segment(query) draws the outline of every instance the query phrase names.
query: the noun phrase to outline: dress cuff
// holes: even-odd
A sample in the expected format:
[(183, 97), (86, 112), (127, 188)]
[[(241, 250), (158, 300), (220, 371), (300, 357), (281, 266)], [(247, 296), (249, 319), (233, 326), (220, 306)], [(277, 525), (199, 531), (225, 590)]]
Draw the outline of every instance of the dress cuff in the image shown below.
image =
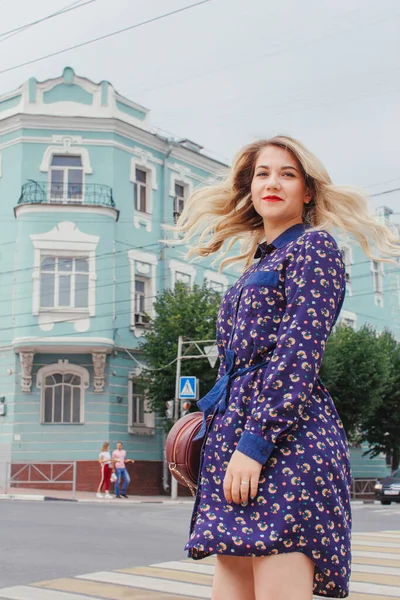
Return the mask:
[(264, 438), (245, 430), (242, 435), (239, 441), (236, 449), (242, 453), (255, 460), (259, 463), (263, 465), (267, 462), (274, 448), (274, 444), (268, 441)]

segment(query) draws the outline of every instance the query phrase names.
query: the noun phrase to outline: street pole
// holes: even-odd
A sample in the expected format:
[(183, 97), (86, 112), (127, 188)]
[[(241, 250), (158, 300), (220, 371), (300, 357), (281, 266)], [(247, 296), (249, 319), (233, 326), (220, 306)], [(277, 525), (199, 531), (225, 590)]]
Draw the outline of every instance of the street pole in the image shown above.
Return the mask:
[[(176, 422), (179, 418), (179, 386), (181, 371), (182, 349), (183, 341), (183, 337), (179, 335), (178, 342), (177, 360), (176, 377), (175, 397), (174, 402), (174, 421)], [(178, 483), (176, 479), (171, 474), (171, 500), (177, 500), (178, 496)]]

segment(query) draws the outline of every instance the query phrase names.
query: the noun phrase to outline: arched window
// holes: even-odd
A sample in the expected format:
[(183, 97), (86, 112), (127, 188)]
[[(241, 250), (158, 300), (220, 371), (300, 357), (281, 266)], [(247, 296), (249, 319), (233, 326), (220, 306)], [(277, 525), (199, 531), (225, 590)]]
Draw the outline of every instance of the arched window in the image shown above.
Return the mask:
[(84, 422), (84, 390), (89, 386), (89, 373), (85, 368), (75, 365), (70, 365), (67, 360), (64, 361), (60, 360), (57, 364), (40, 368), (37, 375), (37, 386), (42, 389), (41, 404), (41, 422), (45, 424), (79, 424)]

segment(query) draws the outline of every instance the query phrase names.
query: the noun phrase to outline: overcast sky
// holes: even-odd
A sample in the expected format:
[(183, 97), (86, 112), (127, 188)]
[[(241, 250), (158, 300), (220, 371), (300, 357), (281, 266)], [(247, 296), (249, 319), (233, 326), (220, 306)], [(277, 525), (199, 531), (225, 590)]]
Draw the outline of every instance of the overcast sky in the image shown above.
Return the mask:
[[(165, 134), (190, 138), (203, 146), (208, 153), (228, 163), (240, 147), (256, 138), (283, 133), (299, 138), (321, 158), (335, 182), (363, 186), (370, 195), (400, 187), (400, 1), (391, 0), (212, 0), (194, 8), (96, 43), (26, 66), (0, 74), (0, 94), (14, 89), (32, 75), (41, 80), (60, 75), (66, 65), (72, 66), (76, 73), (96, 81), (109, 80), (119, 92), (151, 110), (151, 122)], [(37, 25), (7, 39), (0, 36), (0, 71), (39, 57), (192, 4), (197, 0), (95, 0), (83, 7)], [(0, 34), (74, 4), (73, 0), (0, 0)], [(400, 191), (371, 198), (372, 206), (387, 205), (400, 214)]]

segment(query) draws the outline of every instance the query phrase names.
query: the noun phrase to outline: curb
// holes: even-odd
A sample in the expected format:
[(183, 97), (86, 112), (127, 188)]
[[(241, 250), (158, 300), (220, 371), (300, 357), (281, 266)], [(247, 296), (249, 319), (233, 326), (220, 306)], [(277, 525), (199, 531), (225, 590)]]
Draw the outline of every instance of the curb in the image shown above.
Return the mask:
[(176, 501), (168, 499), (164, 500), (149, 500), (123, 499), (125, 501), (115, 502), (115, 498), (109, 499), (100, 499), (92, 498), (82, 499), (62, 498), (42, 495), (20, 494), (0, 494), (0, 500), (36, 501), (57, 502), (79, 503), (84, 504), (105, 504), (110, 505), (111, 503), (119, 505), (117, 506), (140, 504), (169, 504), (173, 505), (192, 504), (192, 500), (176, 500)]

